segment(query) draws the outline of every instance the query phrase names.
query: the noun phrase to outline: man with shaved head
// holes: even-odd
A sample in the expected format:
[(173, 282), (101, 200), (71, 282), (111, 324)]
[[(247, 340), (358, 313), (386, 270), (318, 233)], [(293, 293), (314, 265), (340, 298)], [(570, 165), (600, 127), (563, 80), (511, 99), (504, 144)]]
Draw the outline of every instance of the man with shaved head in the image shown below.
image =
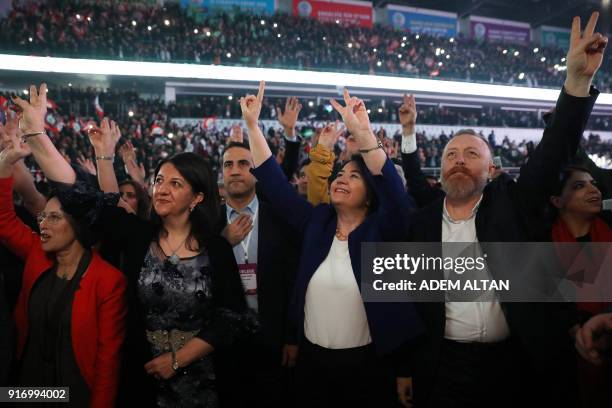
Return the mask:
[[(421, 208), (414, 217), (407, 239), (414, 242), (458, 242), (462, 243), (495, 242), (535, 242), (543, 240), (542, 212), (558, 180), (560, 172), (576, 153), (582, 134), (598, 93), (590, 84), (601, 64), (608, 39), (593, 31), (599, 14), (594, 12), (582, 34), (580, 28), (580, 18), (574, 18), (567, 60), (567, 77), (552, 117), (538, 146), (522, 168), (517, 181), (504, 172), (493, 180), (495, 169), (489, 144), (473, 130), (460, 130), (445, 146), (441, 160), (441, 190), (430, 186), (420, 168), (415, 137), (416, 110), (414, 98), (406, 95), (400, 110), (400, 120), (403, 126), (402, 157), (409, 190)], [(398, 395), (403, 404), (410, 407), (412, 396), (417, 407), (495, 407), (540, 406), (573, 407), (577, 405), (573, 344), (578, 322), (571, 304), (500, 302), (446, 302), (417, 303), (421, 317), (428, 329), (425, 339), (413, 347), (407, 362), (410, 369), (403, 377), (398, 378)], [(509, 260), (492, 256), (487, 259), (488, 269), (493, 277), (497, 266)]]

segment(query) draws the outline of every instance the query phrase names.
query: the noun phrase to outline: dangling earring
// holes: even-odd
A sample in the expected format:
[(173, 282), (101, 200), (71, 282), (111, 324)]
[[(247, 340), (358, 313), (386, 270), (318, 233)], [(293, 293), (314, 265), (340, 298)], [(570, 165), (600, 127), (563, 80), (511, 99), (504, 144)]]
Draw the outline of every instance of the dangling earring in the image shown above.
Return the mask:
[(191, 206), (189, 209), (190, 212), (194, 212), (193, 211), (195, 207), (196, 206)]

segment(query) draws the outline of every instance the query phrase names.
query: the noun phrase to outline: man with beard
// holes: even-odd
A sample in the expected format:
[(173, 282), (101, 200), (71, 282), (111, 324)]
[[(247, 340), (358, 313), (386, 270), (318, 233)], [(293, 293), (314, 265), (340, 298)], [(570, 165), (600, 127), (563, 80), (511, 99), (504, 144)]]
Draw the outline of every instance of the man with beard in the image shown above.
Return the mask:
[[(288, 323), (288, 306), (293, 287), (294, 276), (297, 268), (297, 243), (293, 242), (287, 226), (274, 215), (268, 203), (258, 198), (256, 192), (256, 180), (250, 171), (254, 164), (248, 145), (232, 141), (226, 148), (223, 155), (223, 180), (226, 192), (226, 202), (223, 206), (222, 234), (232, 245), (240, 273), (248, 306), (258, 318), (259, 331), (240, 340), (229, 350), (219, 352), (218, 377), (221, 385), (220, 396), (225, 407), (262, 407), (286, 405), (287, 377), (282, 367), (293, 367), (297, 353), (293, 332)], [(238, 384), (241, 392), (236, 392)]]
[[(414, 135), (416, 116), (414, 98), (406, 96), (399, 113), (404, 132), (402, 153), (409, 190), (422, 208), (414, 216), (408, 239), (414, 242), (533, 242), (542, 236), (541, 214), (556, 183), (560, 172), (574, 155), (598, 93), (590, 84), (601, 63), (608, 38), (594, 32), (598, 14), (594, 12), (581, 36), (579, 18), (574, 18), (567, 61), (567, 78), (556, 105), (556, 112), (544, 132), (543, 138), (516, 180), (503, 173), (490, 182), (495, 170), (490, 147), (486, 141), (472, 130), (459, 131), (444, 148), (441, 167), (443, 192), (431, 188), (420, 169)], [(398, 392), (403, 405), (410, 406), (411, 390), (417, 407), (445, 407), (576, 406), (575, 361), (572, 346), (577, 321), (570, 306), (550, 303), (448, 302), (441, 303), (418, 303), (419, 312), (428, 329), (425, 339), (413, 349), (407, 360), (411, 368), (411, 377), (398, 378)], [(503, 259), (487, 259), (492, 274)]]

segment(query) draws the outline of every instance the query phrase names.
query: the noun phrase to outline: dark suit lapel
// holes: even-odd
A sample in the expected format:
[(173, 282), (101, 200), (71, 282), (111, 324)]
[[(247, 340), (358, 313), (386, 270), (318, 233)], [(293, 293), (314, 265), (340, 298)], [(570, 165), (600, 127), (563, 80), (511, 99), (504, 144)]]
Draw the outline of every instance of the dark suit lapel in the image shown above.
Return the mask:
[(225, 227), (227, 224), (227, 204), (222, 204), (221, 207), (221, 215), (219, 225), (221, 225), (221, 229)]
[(269, 210), (266, 203), (259, 201), (258, 216), (258, 231), (257, 254), (257, 259), (258, 263), (257, 268), (257, 284), (259, 289), (261, 287), (262, 279), (262, 275), (266, 269), (266, 261), (271, 256), (282, 256), (282, 254), (276, 254), (276, 255), (267, 253), (266, 248), (270, 246), (274, 241), (271, 233), (274, 226), (273, 226), (271, 222)]
[(421, 240), (424, 242), (442, 242), (442, 217), (444, 198), (442, 198), (437, 200), (417, 213), (416, 216), (421, 219), (421, 231), (419, 231), (415, 241)]

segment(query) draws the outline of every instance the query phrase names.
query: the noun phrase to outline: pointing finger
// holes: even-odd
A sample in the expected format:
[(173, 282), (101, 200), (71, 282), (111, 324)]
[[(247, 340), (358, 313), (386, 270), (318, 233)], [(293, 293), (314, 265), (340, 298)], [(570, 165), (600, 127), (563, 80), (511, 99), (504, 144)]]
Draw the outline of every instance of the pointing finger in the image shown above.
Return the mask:
[(261, 80), (259, 84), (259, 88), (257, 96), (257, 100), (260, 102), (264, 101), (263, 100), (265, 87), (265, 81)]

